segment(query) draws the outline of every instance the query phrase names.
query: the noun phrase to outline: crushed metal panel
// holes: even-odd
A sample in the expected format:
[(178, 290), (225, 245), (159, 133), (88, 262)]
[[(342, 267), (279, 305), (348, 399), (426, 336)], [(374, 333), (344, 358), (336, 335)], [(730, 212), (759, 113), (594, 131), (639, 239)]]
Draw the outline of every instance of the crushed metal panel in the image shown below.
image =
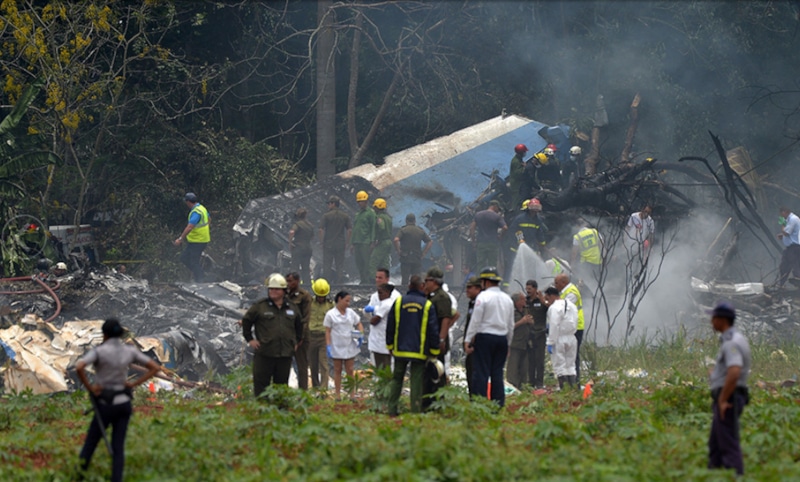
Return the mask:
[(233, 315), (240, 317), (244, 315), (246, 310), (241, 308), (243, 294), (243, 290), (240, 286), (230, 282), (224, 283), (178, 283), (177, 286), (182, 290), (210, 304), (224, 309)]

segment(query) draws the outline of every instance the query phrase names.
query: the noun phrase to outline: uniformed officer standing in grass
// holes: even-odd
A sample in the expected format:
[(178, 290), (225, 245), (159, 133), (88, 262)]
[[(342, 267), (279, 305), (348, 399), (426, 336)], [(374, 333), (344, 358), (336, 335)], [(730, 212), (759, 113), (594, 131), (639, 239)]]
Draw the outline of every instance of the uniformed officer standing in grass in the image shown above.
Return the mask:
[(242, 320), (243, 337), (254, 350), (253, 367), (254, 396), (258, 397), (271, 383), (288, 385), (293, 355), (303, 336), (303, 321), (299, 308), (288, 300), (287, 291), (288, 285), (286, 279), (277, 272), (267, 278), (268, 297), (258, 301), (245, 314)]
[(720, 332), (720, 349), (716, 359), (716, 364), (710, 375), (713, 417), (709, 442), (709, 468), (733, 468), (739, 476), (744, 472), (743, 459), (740, 444), (739, 418), (745, 405), (750, 401), (747, 382), (751, 366), (751, 354), (748, 341), (737, 329), (733, 327), (736, 315), (732, 304), (723, 302), (718, 304), (711, 312), (711, 323), (714, 330)]

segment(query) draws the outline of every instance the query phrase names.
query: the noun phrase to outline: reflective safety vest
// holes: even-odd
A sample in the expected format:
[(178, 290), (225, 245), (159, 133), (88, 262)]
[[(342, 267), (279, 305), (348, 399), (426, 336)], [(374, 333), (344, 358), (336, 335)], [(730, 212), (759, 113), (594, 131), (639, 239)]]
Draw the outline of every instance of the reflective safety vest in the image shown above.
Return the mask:
[(189, 220), (194, 212), (200, 214), (200, 220), (189, 233), (186, 238), (187, 241), (193, 243), (206, 243), (210, 242), (209, 215), (205, 207), (197, 203), (189, 213)]
[(599, 234), (596, 229), (590, 228), (587, 227), (579, 231), (574, 237), (579, 243), (581, 254), (580, 261), (598, 265), (602, 263), (601, 256), (599, 238)]
[(572, 283), (571, 283), (565, 287), (560, 296), (561, 299), (566, 299), (567, 295), (571, 293), (575, 295), (576, 299), (577, 300), (575, 304), (578, 310), (578, 317), (577, 330), (584, 330), (584, 312), (582, 306), (582, 298), (579, 289)]
[[(394, 304), (394, 312), (395, 326), (393, 344), (386, 347), (392, 351), (393, 356), (403, 358), (409, 358), (423, 360), (427, 359), (426, 349), (428, 329), (429, 313), (433, 305), (430, 300), (425, 300), (424, 306), (413, 300), (406, 301), (405, 306), (403, 303), (403, 297), (399, 296)], [(422, 315), (421, 319), (418, 344), (410, 339), (401, 340), (401, 310), (416, 315), (422, 308)], [(432, 354), (437, 355), (439, 350), (430, 350)], [(405, 322), (412, 322), (410, 319)], [(413, 347), (414, 351), (409, 351)]]

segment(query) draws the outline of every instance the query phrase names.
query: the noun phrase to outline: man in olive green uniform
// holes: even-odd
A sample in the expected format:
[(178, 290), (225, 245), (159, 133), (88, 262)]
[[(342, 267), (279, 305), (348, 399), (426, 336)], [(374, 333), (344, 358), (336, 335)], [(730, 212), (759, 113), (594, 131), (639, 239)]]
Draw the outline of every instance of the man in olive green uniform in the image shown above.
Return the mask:
[(375, 240), (376, 216), (375, 211), (368, 207), (368, 194), (364, 191), (359, 191), (356, 196), (356, 200), (360, 210), (356, 215), (354, 220), (350, 246), (359, 274), (359, 281), (362, 285), (370, 283), (371, 279), (371, 274), (375, 272), (370, 270), (370, 257), (372, 250), (372, 245)]
[(386, 201), (381, 198), (377, 198), (373, 204), (376, 214), (376, 223), (374, 247), (371, 255), (370, 264), (372, 274), (380, 268), (390, 268), (390, 257), (392, 245), (392, 218), (386, 212)]
[(512, 293), (511, 298), (514, 303), (514, 329), (507, 362), (506, 378), (511, 384), (520, 389), (524, 383), (529, 383), (530, 377), (529, 371), (530, 359), (530, 352), (529, 345), (533, 323), (533, 317), (527, 312), (525, 295), (522, 292)]
[(522, 182), (525, 174), (525, 162), (523, 158), (529, 149), (523, 144), (519, 144), (514, 147), (515, 154), (510, 163), (509, 174), (505, 182), (509, 188), (511, 196), (511, 206), (519, 206), (523, 197), (527, 197), (528, 193), (521, 193)]
[[(335, 195), (328, 199), (328, 211), (322, 217), (320, 222), (319, 233), (323, 248), (323, 276), (334, 283), (339, 283), (343, 278), (345, 271), (344, 264), (346, 247), (349, 243), (352, 232), (351, 218), (339, 208), (341, 202)], [(335, 273), (332, 269), (335, 264)]]
[(295, 360), (297, 367), (297, 371), (298, 385), (301, 390), (308, 390), (308, 352), (310, 335), (309, 330), (310, 309), (312, 301), (311, 295), (304, 289), (300, 287), (300, 275), (296, 272), (291, 272), (286, 275), (287, 287), (287, 299), (298, 307), (303, 323), (303, 330), (302, 339), (295, 352)]
[(301, 282), (309, 286), (311, 282), (310, 269), (310, 262), (312, 254), (311, 244), (314, 236), (313, 226), (307, 220), (307, 210), (304, 208), (298, 208), (295, 214), (295, 222), (292, 226), (289, 232), (289, 246), (292, 257), (291, 268), (299, 271), (301, 278)]
[(330, 291), (329, 283), (324, 278), (317, 278), (312, 285), (315, 298), (310, 307), (309, 328), (309, 359), (311, 370), (312, 386), (328, 389), (328, 359), (327, 354), (326, 331), (324, 324), (324, 320), (326, 313), (335, 307), (334, 302), (328, 298)]
[[(399, 230), (392, 241), (399, 256), (401, 267), (402, 280), (401, 285), (406, 286), (411, 275), (416, 274), (420, 274), (422, 269), (422, 259), (426, 256), (432, 245), (432, 241), (428, 234), (422, 229), (416, 225), (415, 215), (412, 212), (406, 215), (406, 225)], [(421, 249), (421, 243), (425, 243), (424, 249)]]
[(298, 344), (302, 341), (303, 327), (302, 317), (297, 306), (290, 302), (286, 297), (287, 283), (282, 275), (275, 273), (267, 277), (268, 297), (258, 301), (246, 312), (242, 320), (243, 335), (249, 346), (254, 349), (253, 366), (253, 374), (254, 394), (257, 398), (271, 383), (287, 385), (289, 379), (292, 357)]

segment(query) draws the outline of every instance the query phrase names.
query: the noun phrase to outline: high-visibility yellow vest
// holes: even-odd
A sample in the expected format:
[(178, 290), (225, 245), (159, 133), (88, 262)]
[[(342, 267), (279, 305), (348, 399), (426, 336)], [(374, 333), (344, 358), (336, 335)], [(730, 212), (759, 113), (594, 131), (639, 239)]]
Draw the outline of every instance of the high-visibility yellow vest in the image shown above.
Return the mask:
[(187, 242), (198, 243), (206, 243), (210, 242), (209, 215), (205, 207), (197, 203), (188, 215), (190, 220), (193, 213), (198, 213), (201, 218), (200, 220), (189, 233), (186, 238)]
[(581, 251), (581, 256), (580, 261), (598, 265), (602, 263), (600, 248), (599, 235), (596, 229), (590, 228), (587, 227), (579, 231), (574, 237), (579, 243)]
[(573, 293), (576, 297), (577, 302), (575, 303), (578, 310), (578, 317), (577, 330), (584, 330), (584, 312), (582, 306), (582, 298), (580, 292), (576, 286), (572, 283), (571, 283), (565, 287), (560, 296), (561, 299), (566, 299), (568, 294)]
[[(395, 357), (418, 359), (423, 360), (427, 360), (426, 349), (427, 328), (430, 310), (433, 305), (429, 299), (425, 301), (424, 307), (412, 302), (413, 305), (416, 305), (416, 309), (423, 308), (422, 322), (420, 328), (419, 351), (414, 352), (406, 351), (398, 351), (401, 319), (401, 308), (403, 303), (402, 296), (396, 299), (394, 306), (395, 322), (394, 342), (392, 346), (387, 346)], [(430, 351), (434, 354), (438, 354), (438, 349)]]

